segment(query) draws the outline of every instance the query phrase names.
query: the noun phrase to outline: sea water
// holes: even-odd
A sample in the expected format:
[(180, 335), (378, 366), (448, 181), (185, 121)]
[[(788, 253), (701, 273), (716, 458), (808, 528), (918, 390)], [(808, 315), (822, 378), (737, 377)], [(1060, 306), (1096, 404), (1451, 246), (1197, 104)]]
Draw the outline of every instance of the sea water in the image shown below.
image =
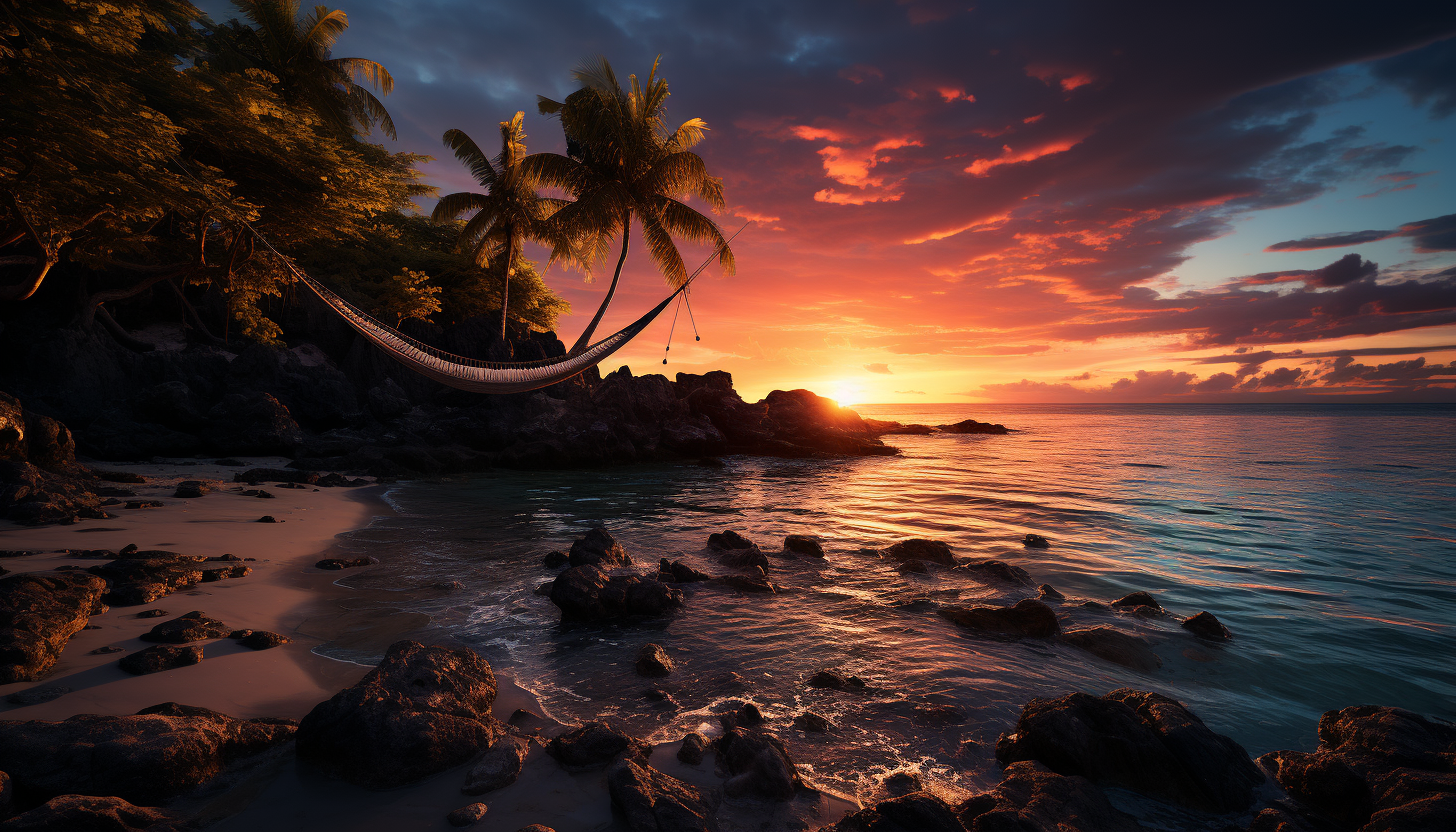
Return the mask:
[[(993, 748), (1030, 698), (1131, 687), (1171, 695), (1255, 755), (1278, 748), (1313, 749), (1321, 712), (1364, 702), (1398, 706), (1444, 719), (1456, 719), (1456, 408), (1440, 406), (871, 406), (856, 408), (868, 417), (934, 425), (974, 418), (1017, 429), (1009, 435), (886, 436), (899, 456), (800, 460), (729, 457), (721, 470), (686, 463), (556, 472), (502, 472), (393, 486), (386, 496), (398, 512), (344, 538), (344, 549), (380, 558), (381, 566), (344, 578), (357, 621), (376, 622), (402, 617), (422, 625), (415, 636), (471, 646), (538, 696), (551, 715), (562, 720), (604, 719), (657, 742), (717, 726), (716, 712), (754, 701), (814, 782), (868, 799), (888, 773), (910, 769), (948, 792), (978, 789), (998, 780)], [(598, 524), (611, 531), (647, 575), (662, 557), (686, 560), (704, 572), (726, 572), (704, 547), (708, 533), (734, 529), (773, 554), (788, 534), (811, 534), (824, 542), (825, 560), (770, 558), (778, 595), (751, 594), (702, 584), (686, 585), (686, 607), (661, 621), (568, 625), (537, 587), (554, 577), (540, 559)], [(944, 567), (907, 575), (873, 551), (912, 536), (945, 541), (959, 560), (1003, 559), (1067, 596), (1056, 608), (1065, 628), (1109, 626), (1147, 638), (1163, 664), (1151, 673), (1126, 669), (1054, 640), (990, 640), (962, 630), (933, 612), (943, 604), (1008, 604), (1037, 593), (1034, 587), (989, 583)], [(1151, 619), (1079, 606), (1082, 599), (1108, 602), (1138, 589), (1151, 593), (1171, 615)], [(634, 673), (636, 653), (648, 641), (664, 645), (678, 667), (666, 680), (647, 680)], [(1179, 619), (1206, 609), (1234, 633), (1228, 644), (1208, 643), (1179, 628)], [(823, 668), (861, 676), (872, 688), (863, 694), (811, 689), (805, 680)], [(376, 662), (384, 644), (362, 634), (320, 648), (327, 656)], [(807, 709), (828, 717), (838, 727), (825, 735), (796, 732), (790, 720)], [(642, 695), (651, 686), (667, 691), (676, 703), (654, 703)], [(1047, 550), (1022, 546), (1028, 531), (1048, 538)]]

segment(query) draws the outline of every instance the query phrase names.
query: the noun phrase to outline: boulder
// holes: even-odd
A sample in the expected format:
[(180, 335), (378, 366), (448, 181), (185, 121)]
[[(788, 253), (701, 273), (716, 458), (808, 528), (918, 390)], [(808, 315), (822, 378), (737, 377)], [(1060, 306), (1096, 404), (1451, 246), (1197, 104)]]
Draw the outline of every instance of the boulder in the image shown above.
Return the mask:
[(1217, 618), (1207, 611), (1203, 611), (1182, 621), (1182, 627), (1200, 637), (1217, 641), (1227, 640), (1231, 638), (1231, 633)]
[(25, 573), (0, 579), (0, 684), (37, 680), (53, 667), (70, 638), (85, 627), (105, 591), (105, 582), (94, 575), (72, 572), (51, 574)]
[(203, 660), (203, 649), (199, 646), (183, 646), (155, 645), (123, 657), (118, 663), (119, 668), (134, 675), (144, 675), (197, 664)]
[(1057, 590), (1049, 584), (1043, 584), (1038, 587), (1038, 596), (1041, 600), (1058, 602), (1066, 600), (1064, 594)]
[(898, 561), (907, 561), (918, 560), (952, 567), (955, 563), (948, 545), (942, 542), (923, 539), (908, 539), (879, 550), (879, 555)]
[(718, 554), (720, 563), (731, 568), (751, 570), (757, 568), (765, 570), (769, 568), (768, 558), (756, 545), (735, 531), (729, 530), (724, 532), (709, 534), (708, 549)]
[(629, 759), (623, 759), (612, 764), (607, 773), (607, 783), (612, 805), (622, 814), (632, 832), (709, 832), (717, 829), (713, 817), (715, 807), (709, 796), (694, 786)]
[(25, 430), (25, 461), (40, 468), (52, 471), (65, 472), (75, 466), (75, 441), (69, 429), (58, 420), (29, 411), (23, 413)]
[(504, 788), (516, 782), (522, 772), (526, 756), (526, 748), (521, 744), (507, 737), (501, 737), (494, 742), (468, 772), (465, 784), (461, 790), (463, 794), (473, 796)]
[(603, 722), (589, 722), (552, 739), (546, 746), (546, 752), (568, 769), (577, 770), (602, 767), (622, 757), (647, 759), (651, 752), (650, 744), (634, 738)]
[(381, 663), (359, 682), (315, 707), (298, 726), (297, 755), (337, 776), (367, 788), (386, 789), (410, 783), (469, 760), (491, 744), (499, 728), (489, 714), (498, 688), (490, 665), (472, 651), (424, 645), (404, 640), (390, 646)]
[(63, 795), (83, 794), (115, 796), (139, 805), (157, 806), (187, 792), (239, 761), (260, 753), (291, 739), (297, 726), (292, 721), (273, 719), (239, 720), (210, 710), (166, 703), (132, 716), (77, 715), (63, 721), (0, 721), (0, 768), (13, 778), (18, 799), (31, 804)]
[(584, 536), (573, 542), (568, 557), (569, 565), (574, 567), (586, 565), (601, 566), (628, 566), (632, 564), (631, 558), (621, 545), (603, 528), (592, 528)]
[(1098, 784), (1122, 787), (1194, 809), (1223, 813), (1245, 810), (1253, 800), (1253, 789), (1265, 780), (1241, 746), (1228, 737), (1214, 733), (1180, 703), (1157, 694), (1121, 688), (1100, 698), (1077, 692), (1057, 699), (1034, 699), (1024, 707), (1015, 732), (999, 738), (995, 757), (1004, 764), (1029, 760), (1040, 762), (1056, 774), (1084, 776)]
[(564, 619), (585, 620), (601, 620), (620, 617), (642, 616), (651, 617), (661, 616), (682, 605), (683, 596), (681, 591), (654, 580), (637, 575), (611, 576), (597, 566), (586, 565), (568, 568), (551, 583), (550, 598), (561, 610)]
[(956, 807), (956, 813), (968, 832), (1000, 832), (1005, 829), (1020, 832), (1143, 832), (1144, 828), (1133, 818), (1114, 808), (1100, 789), (1084, 776), (1060, 776), (1035, 762), (1015, 762), (1005, 769), (1003, 780), (992, 792), (967, 799)]
[(287, 643), (291, 640), (281, 635), (267, 631), (250, 631), (237, 640), (244, 646), (256, 650), (270, 649)]
[(1112, 663), (1143, 672), (1151, 672), (1162, 667), (1162, 662), (1145, 639), (1105, 626), (1066, 631), (1062, 637), (1063, 641)]
[(830, 828), (834, 832), (964, 832), (965, 828), (951, 807), (936, 795), (921, 791), (891, 798), (847, 815)]
[(787, 535), (784, 540), (784, 551), (816, 558), (824, 558), (825, 554), (821, 544), (818, 540), (810, 536), (802, 535)]
[(838, 672), (829, 670), (822, 670), (813, 675), (807, 683), (810, 687), (860, 693), (867, 691), (869, 686), (858, 676), (847, 676)]
[(189, 827), (183, 816), (162, 810), (136, 806), (120, 797), (96, 797), (70, 794), (59, 796), (0, 825), (2, 832), (144, 832), (178, 832)]
[(1155, 610), (1162, 610), (1161, 606), (1148, 592), (1138, 591), (1129, 594), (1115, 601), (1111, 602), (1111, 606), (1115, 608), (1128, 608), (1149, 607)]
[(664, 648), (654, 643), (650, 643), (643, 646), (638, 655), (635, 664), (636, 671), (639, 675), (647, 677), (660, 677), (669, 675), (674, 668), (674, 663)]
[(1049, 541), (1044, 537), (1040, 535), (1032, 533), (1027, 533), (1023, 538), (1022, 542), (1025, 547), (1032, 548), (1050, 548)]
[(1060, 628), (1055, 612), (1043, 602), (1032, 599), (1024, 599), (1010, 607), (980, 607), (946, 606), (937, 611), (941, 616), (961, 626), (983, 634), (1016, 637), (1033, 637), (1044, 638), (1056, 635)]
[(569, 558), (567, 554), (557, 550), (553, 550), (545, 555), (543, 559), (543, 566), (549, 569), (559, 569), (569, 565)]
[(685, 735), (681, 741), (681, 745), (676, 756), (678, 760), (686, 764), (695, 766), (702, 763), (709, 747), (709, 740), (701, 733), (695, 731)]
[(772, 735), (743, 727), (730, 727), (715, 743), (718, 760), (730, 776), (724, 787), (727, 794), (732, 797), (751, 796), (774, 800), (789, 800), (804, 785), (792, 760), (782, 742)]
[(702, 582), (712, 580), (712, 576), (706, 573), (697, 570), (680, 560), (670, 562), (665, 558), (661, 558), (659, 565), (659, 580), (680, 583)]
[(1275, 751), (1261, 756), (1257, 762), (1288, 794), (1304, 806), (1343, 829), (1357, 829), (1370, 819), (1374, 803), (1370, 788), (1363, 778), (1337, 754), (1290, 751)]
[(146, 604), (179, 590), (190, 588), (201, 582), (203, 577), (198, 558), (163, 552), (150, 553), (134, 552), (110, 562), (88, 568), (88, 572), (108, 580), (110, 587), (103, 599), (112, 606), (132, 606)]
[(807, 711), (794, 717), (792, 724), (795, 729), (808, 733), (823, 733), (833, 731), (836, 727), (832, 721), (822, 715), (812, 711)]
[(883, 780), (881, 786), (889, 797), (899, 797), (924, 790), (924, 785), (920, 776), (914, 772), (901, 771), (890, 775)]
[(474, 825), (484, 818), (488, 810), (487, 804), (482, 803), (473, 803), (450, 812), (445, 819), (452, 827), (466, 827)]
[(999, 560), (986, 560), (978, 563), (967, 563), (956, 567), (957, 570), (962, 570), (985, 582), (997, 582), (1025, 586), (1032, 586), (1032, 581), (1028, 573), (1023, 569)]
[(184, 644), (196, 641), (224, 638), (232, 632), (232, 628), (220, 621), (207, 617), (200, 611), (193, 611), (157, 625), (139, 637), (145, 641), (173, 644)]
[(211, 491), (205, 482), (194, 480), (188, 480), (179, 483), (174, 493), (174, 498), (183, 498), (190, 499), (199, 498)]

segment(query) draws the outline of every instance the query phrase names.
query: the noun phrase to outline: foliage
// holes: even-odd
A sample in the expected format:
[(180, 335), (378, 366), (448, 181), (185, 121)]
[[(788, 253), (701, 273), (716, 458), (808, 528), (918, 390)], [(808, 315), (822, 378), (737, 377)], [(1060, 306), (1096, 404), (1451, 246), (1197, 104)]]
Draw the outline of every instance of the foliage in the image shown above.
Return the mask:
[(400, 326), (405, 319), (410, 318), (427, 321), (441, 309), (439, 297), (441, 287), (428, 285), (429, 275), (405, 267), (400, 274), (390, 279), (386, 284), (385, 292), (377, 299), (378, 317), (387, 322), (392, 320), (395, 327)]

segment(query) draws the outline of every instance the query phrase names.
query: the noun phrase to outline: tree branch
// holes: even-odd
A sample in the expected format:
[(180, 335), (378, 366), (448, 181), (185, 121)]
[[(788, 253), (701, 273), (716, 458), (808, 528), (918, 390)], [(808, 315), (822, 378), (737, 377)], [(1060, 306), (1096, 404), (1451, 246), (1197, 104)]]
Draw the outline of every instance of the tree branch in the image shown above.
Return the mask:
[(110, 334), (120, 343), (127, 348), (137, 352), (148, 352), (156, 349), (153, 345), (139, 340), (133, 337), (118, 323), (114, 319), (104, 307), (97, 306), (94, 312), (95, 317)]

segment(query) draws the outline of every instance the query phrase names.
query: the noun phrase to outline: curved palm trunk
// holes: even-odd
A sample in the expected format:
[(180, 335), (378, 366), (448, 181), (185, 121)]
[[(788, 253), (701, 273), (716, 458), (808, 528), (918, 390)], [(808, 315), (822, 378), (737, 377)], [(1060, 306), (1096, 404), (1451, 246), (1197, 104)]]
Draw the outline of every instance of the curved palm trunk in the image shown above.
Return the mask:
[(507, 339), (507, 333), (509, 287), (509, 282), (514, 270), (517, 257), (517, 250), (518, 244), (517, 237), (513, 234), (510, 238), (507, 254), (507, 261), (503, 276), (502, 303), (502, 321), (501, 338), (503, 342)]
[(622, 271), (628, 251), (630, 235), (630, 213), (624, 217), (623, 228), (623, 244), (612, 282), (604, 299), (597, 312), (568, 353), (570, 357), (583, 351), (590, 343), (591, 338), (612, 299)]

